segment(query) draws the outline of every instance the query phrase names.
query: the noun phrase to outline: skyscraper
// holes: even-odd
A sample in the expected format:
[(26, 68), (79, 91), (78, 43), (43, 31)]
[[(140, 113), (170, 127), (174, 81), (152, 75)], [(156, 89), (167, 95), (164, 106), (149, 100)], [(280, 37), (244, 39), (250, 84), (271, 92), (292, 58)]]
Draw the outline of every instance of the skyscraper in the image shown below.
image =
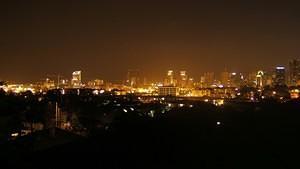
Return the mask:
[(187, 87), (187, 83), (188, 79), (187, 72), (185, 71), (180, 71), (178, 82), (179, 87)]
[(174, 71), (172, 70), (168, 70), (166, 79), (165, 80), (164, 85), (167, 86), (175, 86)]
[(71, 84), (73, 88), (80, 88), (82, 86), (82, 82), (81, 79), (82, 81), (81, 71), (75, 71), (72, 73), (72, 77)]
[(298, 59), (294, 59), (290, 61), (289, 64), (289, 85), (295, 86), (300, 85), (300, 60)]
[(282, 86), (286, 85), (286, 79), (285, 75), (286, 71), (285, 72), (285, 67), (281, 66), (277, 66), (274, 73), (273, 78), (273, 85), (276, 86)]
[(258, 88), (262, 88), (264, 85), (263, 79), (264, 75), (264, 72), (262, 71), (258, 71), (256, 77), (256, 87)]

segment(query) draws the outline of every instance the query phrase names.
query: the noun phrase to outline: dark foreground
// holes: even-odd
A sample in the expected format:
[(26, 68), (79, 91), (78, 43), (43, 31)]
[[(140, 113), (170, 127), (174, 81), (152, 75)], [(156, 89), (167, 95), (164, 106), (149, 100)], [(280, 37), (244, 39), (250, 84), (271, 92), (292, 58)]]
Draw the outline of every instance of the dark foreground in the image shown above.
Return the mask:
[(228, 104), (223, 107), (216, 107), (212, 105), (203, 103), (191, 108), (178, 108), (170, 111), (163, 115), (152, 118), (148, 118), (132, 113), (125, 113), (116, 119), (109, 128), (95, 130), (87, 137), (78, 136), (58, 129), (53, 133), (48, 129), (1, 145), (1, 168), (45, 168), (49, 169), (64, 168), (92, 168), (115, 169), (150, 168), (214, 168), (243, 169), (264, 168), (281, 169), (300, 168), (299, 142), (300, 130), (300, 105), (298, 101), (287, 103), (239, 103)]

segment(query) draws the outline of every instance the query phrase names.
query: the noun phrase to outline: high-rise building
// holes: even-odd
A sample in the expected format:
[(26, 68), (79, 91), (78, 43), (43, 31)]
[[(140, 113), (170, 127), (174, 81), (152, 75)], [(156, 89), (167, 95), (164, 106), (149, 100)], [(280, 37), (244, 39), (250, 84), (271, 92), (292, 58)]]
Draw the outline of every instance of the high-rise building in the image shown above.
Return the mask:
[(172, 70), (168, 70), (166, 79), (165, 80), (164, 85), (167, 86), (175, 86), (176, 85), (175, 82), (174, 75), (174, 71)]
[(140, 71), (138, 70), (128, 70), (127, 75), (127, 79), (126, 81), (128, 86), (136, 88), (137, 87), (139, 87), (140, 83)]
[(264, 76), (264, 72), (260, 70), (260, 71), (257, 72), (256, 79), (256, 87), (258, 88), (262, 88), (264, 85), (264, 78), (263, 80)]
[(188, 79), (187, 72), (185, 71), (180, 71), (178, 82), (179, 87), (187, 87), (188, 83)]
[(294, 59), (290, 61), (289, 64), (289, 85), (294, 86), (300, 85), (300, 60), (298, 59)]
[(82, 80), (81, 82), (82, 78), (81, 71), (75, 71), (72, 73), (72, 77), (71, 84), (73, 88), (80, 88), (82, 85)]
[(273, 75), (273, 86), (282, 86), (286, 85), (286, 79), (285, 75), (286, 71), (285, 72), (285, 67), (281, 66), (277, 66), (275, 69), (275, 71)]

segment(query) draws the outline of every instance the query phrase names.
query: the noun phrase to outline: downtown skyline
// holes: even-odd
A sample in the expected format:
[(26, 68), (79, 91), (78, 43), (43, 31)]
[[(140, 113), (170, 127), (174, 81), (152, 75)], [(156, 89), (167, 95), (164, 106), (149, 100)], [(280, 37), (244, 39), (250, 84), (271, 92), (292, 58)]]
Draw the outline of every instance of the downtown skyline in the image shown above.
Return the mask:
[(300, 120), (300, 1), (289, 0), (281, 1), (258, 0), (104, 0), (3, 0), (0, 4), (0, 146), (1, 168), (82, 168), (121, 169), (193, 168), (210, 169), (245, 168), (300, 169), (298, 154), (300, 150), (299, 142)]
[(290, 59), (298, 58), (300, 52), (298, 48), (300, 27), (299, 20), (300, 13), (297, 8), (298, 2), (291, 2), (282, 3), (257, 1), (247, 2), (210, 2), (206, 1), (196, 2), (190, 1), (183, 3), (179, 1), (149, 2), (128, 1), (127, 3), (119, 1), (107, 1), (86, 3), (61, 1), (57, 2), (15, 2), (11, 1), (2, 4), (1, 15), (1, 25), (0, 32), (2, 44), (0, 55), (3, 60), (0, 64), (0, 78), (4, 80), (21, 82), (26, 81), (37, 81), (46, 76), (59, 74), (68, 77), (70, 72), (77, 70), (83, 70), (86, 79), (101, 78), (109, 81), (124, 80), (128, 69), (140, 69), (145, 76), (152, 80), (158, 80), (164, 78), (164, 72), (170, 69), (175, 70), (187, 70), (196, 80), (203, 72), (222, 72), (226, 67), (228, 71), (243, 72), (249, 72), (264, 69), (270, 69), (279, 65), (287, 66)]

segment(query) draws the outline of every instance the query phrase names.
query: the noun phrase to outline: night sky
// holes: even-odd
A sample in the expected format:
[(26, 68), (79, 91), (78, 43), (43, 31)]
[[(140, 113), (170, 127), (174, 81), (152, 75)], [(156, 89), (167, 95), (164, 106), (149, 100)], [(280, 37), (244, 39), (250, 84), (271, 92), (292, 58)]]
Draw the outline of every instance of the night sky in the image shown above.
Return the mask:
[(197, 80), (203, 72), (210, 71), (220, 72), (226, 68), (232, 71), (250, 71), (264, 68), (268, 69), (279, 64), (287, 65), (289, 59), (300, 57), (300, 12), (299, 7), (300, 3), (284, 1), (236, 1), (190, 1), (186, 0), (178, 1), (148, 0), (130, 1), (126, 0), (114, 1), (58, 0), (46, 1), (11, 1), (1, 1), (0, 8), (0, 79), (11, 81), (36, 81), (51, 75), (60, 74), (67, 78), (71, 78), (71, 72), (79, 69), (83, 71), (83, 80), (98, 78), (108, 80), (120, 80), (125, 78), (127, 69), (138, 69), (151, 79), (161, 79), (168, 69), (180, 70), (185, 69)]

